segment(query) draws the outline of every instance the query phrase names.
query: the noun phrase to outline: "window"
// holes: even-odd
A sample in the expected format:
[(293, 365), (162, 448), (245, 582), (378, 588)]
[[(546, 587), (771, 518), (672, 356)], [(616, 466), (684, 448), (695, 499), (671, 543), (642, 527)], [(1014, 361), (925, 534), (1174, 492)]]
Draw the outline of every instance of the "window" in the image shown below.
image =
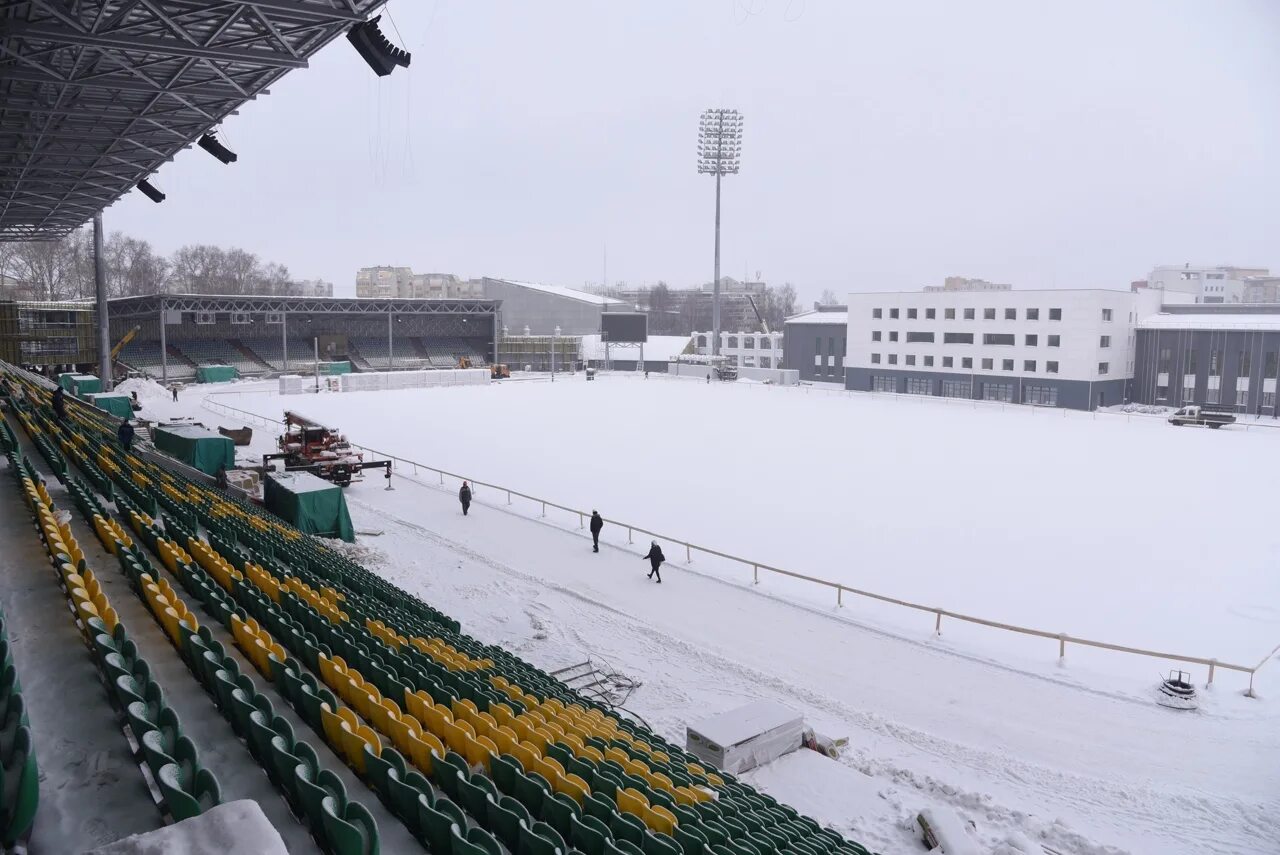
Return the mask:
[(1105, 335), (1100, 337), (1100, 348), (1109, 348), (1111, 343), (1111, 337)]
[(1274, 409), (1276, 405), (1276, 396), (1275, 392), (1266, 392), (1264, 391), (1261, 398), (1261, 407), (1270, 408)]
[(1277, 352), (1272, 351), (1265, 354), (1263, 377), (1269, 379), (1273, 379), (1277, 377)]
[(880, 392), (896, 392), (896, 378), (885, 376), (876, 376), (872, 375), (872, 390)]
[(1028, 308), (1026, 311), (1026, 320), (1033, 321), (1039, 321), (1039, 308)]
[(1101, 310), (1102, 318), (1103, 322), (1109, 322), (1113, 320), (1113, 314), (1112, 309), (1105, 308)]
[(1060, 347), (1060, 335), (1049, 335), (1047, 338), (1047, 346), (1052, 347)]
[(1236, 405), (1240, 407), (1248, 407), (1248, 392), (1247, 388), (1237, 388), (1237, 394)]
[(840, 354), (842, 358), (847, 356), (847, 339), (842, 337), (840, 341), (840, 348), (841, 350)]
[(1156, 399), (1164, 401), (1168, 400), (1169, 387), (1165, 385), (1156, 387)]
[(897, 364), (897, 354), (888, 354), (888, 364), (894, 365)]
[(1061, 321), (1062, 317), (1062, 308), (1049, 308), (1049, 321)]
[(752, 337), (744, 336), (742, 345), (743, 349), (755, 349), (755, 339)]
[(892, 342), (898, 341), (898, 331), (890, 331), (890, 336), (889, 340)]
[(899, 319), (899, 309), (895, 308), (890, 308), (890, 319)]
[(1024, 387), (1024, 402), (1034, 405), (1045, 406), (1057, 406), (1058, 394), (1057, 387), (1032, 385)]
[(1038, 346), (1038, 335), (1029, 334), (1025, 336), (1025, 346)]
[(1036, 372), (1036, 360), (1024, 360), (1024, 372), (1031, 373)]
[(1059, 370), (1059, 363), (1056, 361), (1047, 361), (1045, 367), (1046, 373), (1057, 374)]
[(1013, 385), (1004, 383), (983, 383), (983, 399), (992, 401), (1011, 402), (1013, 398)]
[(974, 335), (971, 333), (949, 333), (944, 333), (943, 342), (947, 344), (974, 344)]
[(1194, 386), (1186, 386), (1184, 385), (1182, 389), (1182, 402), (1185, 404), (1194, 402)]
[(907, 332), (905, 341), (909, 343), (933, 343), (935, 340), (935, 334), (931, 332)]
[(916, 363), (916, 359), (915, 355), (909, 354), (905, 356), (905, 364), (909, 366), (914, 366)]
[(761, 368), (771, 368), (772, 366), (771, 357), (763, 355), (759, 357), (759, 364)]
[(984, 320), (994, 320), (996, 316), (996, 310), (993, 308), (984, 308)]
[(1002, 359), (1002, 370), (1007, 371), (1014, 371), (1014, 359)]
[(1220, 404), (1220, 388), (1213, 387), (1215, 388), (1208, 388), (1206, 392), (1205, 403), (1210, 404)]
[[(728, 336), (726, 346), (729, 348), (738, 348), (738, 340), (737, 336)], [(821, 354), (820, 338), (817, 352)]]
[(1237, 374), (1238, 377), (1248, 377), (1251, 372), (1251, 355), (1250, 351), (1241, 351), (1239, 354), (1239, 366)]
[(1158, 364), (1158, 373), (1167, 374), (1169, 371), (1171, 360), (1171, 348), (1162, 348), (1159, 353)]
[(916, 395), (931, 395), (932, 393), (930, 380), (922, 378), (908, 378), (906, 381), (906, 393)]
[(1012, 346), (1016, 344), (1016, 336), (1013, 334), (983, 334), (983, 344), (986, 345)]
[(881, 331), (877, 330), (872, 332), (872, 341), (877, 341), (877, 342), (882, 340), (882, 335)]
[(1188, 351), (1188, 352), (1185, 374), (1195, 375), (1197, 372), (1197, 350), (1193, 348)]
[(1016, 308), (1006, 308), (1004, 312), (1004, 318), (1007, 320), (1016, 320)]
[(932, 308), (926, 308), (926, 319), (936, 319), (936, 309)]
[(923, 358), (923, 365), (926, 367), (934, 367), (934, 357), (931, 355), (925, 355)]
[(1098, 375), (1107, 375), (1109, 371), (1109, 363), (1103, 362), (1098, 364)]
[(870, 360), (872, 364), (880, 364), (881, 360), (881, 353), (872, 353)]
[(953, 357), (947, 356), (942, 357), (942, 367), (947, 368), (952, 368), (954, 363)]
[(964, 369), (972, 369), (973, 365), (973, 359), (970, 357), (963, 357), (962, 360), (961, 367)]
[(944, 319), (949, 320), (954, 320), (956, 317), (955, 308), (948, 308), (944, 310)]
[(973, 320), (975, 317), (975, 309), (971, 308), (965, 308), (964, 311), (963, 318), (966, 320)]
[(971, 383), (967, 380), (943, 380), (941, 384), (942, 389), (941, 393), (943, 397), (956, 398), (971, 398)]
[(873, 308), (872, 313), (872, 317), (875, 319), (882, 319), (883, 315), (883, 311), (882, 308)]
[(993, 370), (993, 366), (994, 360), (991, 358), (983, 358), (982, 361), (982, 370)]
[(917, 309), (913, 308), (908, 308), (907, 313), (907, 319), (917, 319)]
[(1218, 349), (1211, 349), (1210, 355), (1209, 374), (1213, 376), (1217, 376), (1221, 374), (1222, 362), (1222, 351)]

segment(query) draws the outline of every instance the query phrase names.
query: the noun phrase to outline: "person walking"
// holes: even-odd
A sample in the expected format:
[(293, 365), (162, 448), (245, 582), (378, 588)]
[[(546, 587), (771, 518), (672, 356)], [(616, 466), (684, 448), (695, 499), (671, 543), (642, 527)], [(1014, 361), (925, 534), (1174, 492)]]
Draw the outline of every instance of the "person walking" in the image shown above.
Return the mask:
[(170, 386), (173, 402), (178, 402), (178, 385), (175, 383)]
[(64, 421), (66, 417), (66, 408), (63, 388), (60, 386), (54, 390), (52, 397), (52, 407), (56, 420), (60, 422)]
[(459, 492), (459, 499), (462, 507), (463, 515), (467, 516), (472, 497), (472, 492), (468, 482), (464, 481)]
[(593, 510), (590, 523), (590, 530), (593, 541), (593, 552), (599, 553), (599, 536), (604, 524), (602, 518), (596, 510)]
[(642, 560), (649, 560), (651, 564), (651, 570), (647, 578), (656, 578), (657, 583), (661, 584), (660, 565), (665, 561), (665, 557), (656, 540), (651, 542), (651, 548), (647, 555)]
[(130, 421), (126, 419), (121, 422), (117, 433), (118, 439), (126, 455), (131, 452), (131, 444), (134, 438), (135, 430)]

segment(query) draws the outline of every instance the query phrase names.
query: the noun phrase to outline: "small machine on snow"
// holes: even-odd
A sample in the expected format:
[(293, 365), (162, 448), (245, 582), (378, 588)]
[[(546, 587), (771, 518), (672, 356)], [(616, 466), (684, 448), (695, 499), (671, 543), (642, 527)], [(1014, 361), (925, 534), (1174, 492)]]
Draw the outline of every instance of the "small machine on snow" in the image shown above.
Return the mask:
[(352, 448), (346, 438), (336, 430), (317, 423), (295, 412), (285, 411), (286, 430), (278, 439), (279, 453), (263, 454), (263, 469), (269, 471), (273, 470), (271, 460), (283, 460), (285, 471), (307, 471), (344, 488), (354, 480), (362, 480), (362, 471), (371, 468), (383, 468), (388, 482), (391, 476), (391, 461), (365, 461), (362, 453)]

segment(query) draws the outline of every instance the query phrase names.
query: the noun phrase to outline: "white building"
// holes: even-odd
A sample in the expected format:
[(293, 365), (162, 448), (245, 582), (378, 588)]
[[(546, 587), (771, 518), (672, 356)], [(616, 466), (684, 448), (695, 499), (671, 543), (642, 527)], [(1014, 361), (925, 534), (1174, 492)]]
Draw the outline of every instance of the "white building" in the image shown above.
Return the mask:
[(384, 299), (404, 297), (412, 288), (412, 270), (408, 267), (379, 266), (363, 268), (357, 271), (356, 284), (356, 298), (375, 298)]
[[(783, 350), (783, 334), (779, 332), (770, 333), (756, 332), (740, 332), (730, 333), (722, 331), (720, 339), (721, 344), (720, 353), (730, 364), (741, 367), (782, 368)], [(702, 355), (711, 355), (713, 335), (710, 331), (694, 333), (695, 353)]]
[(1003, 401), (1088, 409), (1127, 401), (1134, 370), (1134, 328), (1143, 317), (1159, 311), (1162, 292), (1147, 290), (1138, 293), (1106, 290), (950, 291), (849, 294), (847, 354), (844, 361), (846, 388)]
[(1193, 295), (1194, 302), (1210, 304), (1223, 303), (1239, 303), (1245, 301), (1246, 279), (1253, 277), (1264, 277), (1269, 275), (1268, 268), (1248, 268), (1229, 266), (1196, 266), (1186, 265), (1157, 265), (1148, 276), (1147, 287), (1168, 292)]

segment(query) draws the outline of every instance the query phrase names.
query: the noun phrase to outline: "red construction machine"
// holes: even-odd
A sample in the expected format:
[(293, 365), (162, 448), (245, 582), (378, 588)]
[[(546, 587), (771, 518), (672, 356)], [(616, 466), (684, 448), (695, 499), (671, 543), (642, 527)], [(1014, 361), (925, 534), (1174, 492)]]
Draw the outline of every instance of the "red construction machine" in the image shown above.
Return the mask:
[(365, 461), (363, 453), (355, 450), (338, 430), (315, 422), (295, 412), (286, 411), (284, 415), (285, 432), (278, 438), (279, 453), (262, 455), (264, 469), (271, 470), (271, 460), (284, 460), (285, 471), (307, 471), (343, 487), (347, 486), (354, 480), (362, 480), (363, 469), (384, 468), (387, 480), (391, 475), (391, 461)]

